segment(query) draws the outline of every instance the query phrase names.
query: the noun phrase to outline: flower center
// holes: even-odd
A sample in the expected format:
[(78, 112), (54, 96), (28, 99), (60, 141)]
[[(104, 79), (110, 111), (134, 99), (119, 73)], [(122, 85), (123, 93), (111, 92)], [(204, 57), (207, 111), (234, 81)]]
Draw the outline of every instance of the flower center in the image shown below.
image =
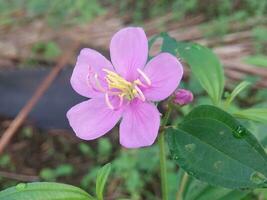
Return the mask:
[(119, 96), (122, 97), (123, 97), (129, 100), (133, 100), (136, 97), (141, 97), (141, 99), (145, 100), (142, 92), (138, 86), (138, 81), (137, 80), (132, 83), (126, 80), (116, 73), (106, 69), (102, 69), (107, 73), (106, 78), (106, 80), (108, 84), (109, 89), (114, 92), (118, 92)]
[(94, 90), (99, 91), (105, 93), (105, 97), (106, 103), (110, 109), (116, 109), (116, 108), (112, 103), (110, 100), (110, 96), (118, 96), (120, 100), (118, 108), (122, 105), (124, 100), (132, 101), (134, 98), (138, 98), (142, 100), (143, 101), (145, 101), (145, 97), (140, 87), (141, 85), (144, 89), (145, 88), (151, 85), (151, 81), (150, 80), (146, 75), (146, 74), (139, 69), (137, 70), (141, 77), (143, 77), (145, 84), (139, 79), (134, 80), (136, 81), (130, 82), (128, 81), (122, 77), (118, 74), (112, 71), (107, 69), (103, 69), (103, 71), (107, 74), (104, 78), (107, 83), (108, 88), (104, 88), (100, 82), (100, 80), (98, 76), (98, 74), (90, 72), (89, 73), (87, 77), (88, 85), (92, 87)]

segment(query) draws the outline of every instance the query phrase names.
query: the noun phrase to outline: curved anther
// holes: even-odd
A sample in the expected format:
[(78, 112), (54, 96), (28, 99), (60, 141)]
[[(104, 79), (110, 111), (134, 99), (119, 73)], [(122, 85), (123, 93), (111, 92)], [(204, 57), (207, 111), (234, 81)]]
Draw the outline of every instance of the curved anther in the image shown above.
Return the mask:
[(98, 75), (95, 73), (94, 77), (97, 88), (99, 91), (104, 92), (106, 91), (104, 87), (100, 84), (100, 82), (98, 78)]
[(141, 86), (145, 88), (148, 88), (146, 87), (148, 86), (143, 83), (138, 79), (137, 78), (134, 82), (135, 84)]
[(145, 97), (143, 93), (139, 87), (137, 86), (135, 86), (136, 92), (137, 90), (138, 95), (142, 101), (145, 101)]
[(119, 105), (116, 107), (114, 107), (114, 106), (111, 102), (109, 98), (109, 94), (107, 93), (105, 93), (105, 100), (108, 107), (112, 110), (117, 110), (121, 108), (123, 103), (123, 99), (124, 95), (118, 95), (119, 99), (120, 97)]
[(90, 77), (90, 73), (88, 73), (86, 78), (86, 82), (88, 86), (88, 87), (93, 88), (93, 87)]
[(124, 94), (120, 95), (119, 96), (120, 100), (118, 108), (120, 108), (122, 106), (123, 102)]
[[(95, 74), (89, 73), (88, 72), (86, 79), (86, 80), (88, 87), (89, 87), (96, 91), (97, 92), (106, 92), (106, 89), (101, 85), (99, 81), (98, 76), (95, 72)], [(93, 77), (93, 81), (92, 79)]]
[(148, 85), (150, 86), (151, 85), (151, 81), (147, 75), (145, 73), (139, 69), (137, 69), (138, 73), (143, 77), (147, 84)]
[(114, 110), (115, 109), (111, 102), (110, 101), (108, 93), (105, 93), (105, 101), (108, 107), (112, 110)]

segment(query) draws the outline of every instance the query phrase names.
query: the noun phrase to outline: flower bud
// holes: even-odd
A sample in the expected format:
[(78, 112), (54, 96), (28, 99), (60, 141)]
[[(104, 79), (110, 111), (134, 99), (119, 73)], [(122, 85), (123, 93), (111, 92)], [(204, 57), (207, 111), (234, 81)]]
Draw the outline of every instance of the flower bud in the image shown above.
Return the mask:
[(188, 104), (193, 101), (193, 95), (191, 91), (183, 89), (179, 89), (174, 93), (174, 97), (173, 101), (175, 104), (184, 105)]

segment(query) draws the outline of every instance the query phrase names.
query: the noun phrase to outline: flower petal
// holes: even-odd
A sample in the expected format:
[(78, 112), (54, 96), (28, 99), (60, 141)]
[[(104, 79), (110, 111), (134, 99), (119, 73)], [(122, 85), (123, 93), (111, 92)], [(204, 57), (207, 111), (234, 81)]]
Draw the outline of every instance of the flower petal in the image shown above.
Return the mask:
[(70, 125), (78, 137), (85, 140), (91, 140), (99, 137), (103, 135), (109, 131), (114, 127), (121, 117), (122, 113), (122, 109), (115, 111), (108, 108), (106, 104), (104, 99), (100, 98), (96, 99), (91, 99), (78, 104), (70, 109), (67, 113), (67, 117), (69, 121)]
[(94, 90), (88, 82), (88, 78), (89, 72), (92, 73), (97, 73), (100, 78), (104, 76), (104, 72), (101, 70), (104, 68), (114, 71), (114, 70), (111, 63), (102, 55), (96, 51), (88, 48), (85, 48), (81, 50), (80, 55), (79, 55), (74, 69), (71, 78), (71, 84), (74, 90), (81, 95), (90, 98), (99, 96), (101, 93)]
[(128, 27), (130, 28), (125, 28), (116, 33), (111, 40), (110, 49), (111, 60), (116, 71), (122, 76), (128, 80), (131, 81), (135, 80), (138, 77), (137, 68), (142, 69), (145, 65), (147, 60), (148, 54), (148, 41), (144, 31), (142, 28)]
[(151, 86), (148, 86), (150, 87), (144, 89), (143, 92), (145, 96), (148, 100), (156, 101), (160, 101), (165, 99), (173, 93), (178, 86), (181, 80), (183, 73), (183, 68), (181, 64), (176, 57), (168, 53), (161, 53), (152, 59), (146, 66), (143, 72), (147, 75), (151, 82)]
[(120, 141), (121, 145), (127, 148), (137, 148), (147, 146), (149, 146), (153, 144), (158, 134), (160, 123), (160, 114), (155, 105), (145, 102), (138, 101), (132, 102), (123, 114), (123, 118), (120, 127)]

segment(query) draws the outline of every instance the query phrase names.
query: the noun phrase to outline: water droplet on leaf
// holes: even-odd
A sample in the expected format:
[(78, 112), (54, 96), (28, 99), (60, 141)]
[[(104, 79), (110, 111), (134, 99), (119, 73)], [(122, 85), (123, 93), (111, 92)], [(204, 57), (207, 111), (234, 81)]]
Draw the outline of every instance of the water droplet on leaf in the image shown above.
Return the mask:
[(220, 135), (224, 135), (224, 131), (220, 131), (219, 133)]
[(173, 159), (176, 160), (180, 159), (179, 158), (177, 155), (173, 155)]
[(185, 147), (186, 151), (191, 152), (195, 150), (196, 146), (196, 145), (192, 143), (193, 144), (189, 144), (185, 145)]
[(242, 126), (238, 126), (233, 132), (234, 137), (240, 139), (244, 137), (246, 135), (246, 131)]
[(20, 191), (25, 189), (27, 187), (26, 183), (20, 183), (16, 185), (16, 189)]
[(257, 184), (261, 184), (267, 181), (267, 179), (262, 173), (258, 172), (253, 172), (250, 177), (250, 179), (253, 183)]

